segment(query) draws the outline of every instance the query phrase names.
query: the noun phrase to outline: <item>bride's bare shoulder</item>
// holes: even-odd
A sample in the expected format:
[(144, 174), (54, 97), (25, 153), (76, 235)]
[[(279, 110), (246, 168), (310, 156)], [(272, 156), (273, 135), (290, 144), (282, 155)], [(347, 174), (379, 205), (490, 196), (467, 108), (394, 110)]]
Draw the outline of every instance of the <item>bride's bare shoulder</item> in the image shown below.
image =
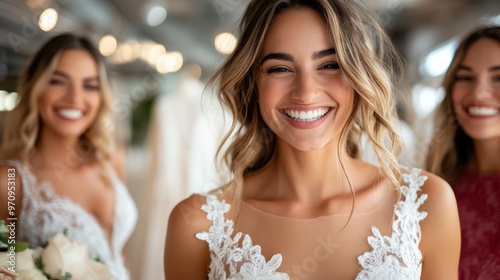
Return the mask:
[(178, 228), (180, 223), (196, 230), (201, 229), (205, 229), (210, 225), (210, 221), (207, 218), (206, 208), (202, 207), (215, 198), (218, 201), (229, 201), (233, 199), (234, 193), (229, 187), (223, 187), (206, 194), (193, 194), (176, 205), (172, 211), (169, 218), (169, 224), (175, 224)]
[(174, 220), (175, 222), (185, 220), (183, 221), (190, 222), (201, 218), (205, 219), (206, 213), (202, 210), (202, 206), (206, 203), (206, 197), (202, 195), (198, 194), (194, 194), (178, 203), (171, 212), (169, 220), (171, 221)]
[(209, 231), (212, 224), (207, 215), (206, 208), (202, 206), (207, 205), (208, 195), (193, 194), (176, 205), (172, 211), (169, 218), (164, 253), (164, 266), (166, 279), (206, 279), (208, 268), (210, 261), (210, 252), (207, 242), (198, 238), (201, 233)]

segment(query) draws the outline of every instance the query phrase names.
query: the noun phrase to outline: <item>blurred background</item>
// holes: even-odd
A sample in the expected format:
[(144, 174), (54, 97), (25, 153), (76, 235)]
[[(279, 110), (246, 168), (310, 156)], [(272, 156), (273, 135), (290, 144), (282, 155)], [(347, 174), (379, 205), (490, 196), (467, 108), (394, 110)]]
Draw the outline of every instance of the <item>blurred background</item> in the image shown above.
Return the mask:
[[(127, 185), (139, 209), (139, 224), (129, 244), (128, 253), (133, 279), (162, 279), (162, 260), (166, 223), (171, 207), (193, 192), (207, 192), (228, 178), (224, 172), (216, 170), (213, 159), (218, 142), (227, 124), (226, 118), (208, 93), (207, 82), (238, 40), (237, 23), (247, 5), (246, 0), (0, 0), (0, 119), (15, 106), (17, 98), (16, 87), (17, 77), (27, 60), (49, 37), (62, 32), (73, 32), (86, 35), (92, 39), (106, 58), (115, 96), (116, 135), (122, 148), (126, 151)], [(481, 24), (500, 23), (500, 0), (363, 0), (367, 5), (375, 11), (395, 42), (406, 62), (404, 79), (398, 86), (398, 112), (402, 122), (402, 129), (408, 148), (404, 156), (404, 164), (421, 167), (429, 141), (433, 110), (443, 97), (440, 82), (453, 54), (458, 38)]]

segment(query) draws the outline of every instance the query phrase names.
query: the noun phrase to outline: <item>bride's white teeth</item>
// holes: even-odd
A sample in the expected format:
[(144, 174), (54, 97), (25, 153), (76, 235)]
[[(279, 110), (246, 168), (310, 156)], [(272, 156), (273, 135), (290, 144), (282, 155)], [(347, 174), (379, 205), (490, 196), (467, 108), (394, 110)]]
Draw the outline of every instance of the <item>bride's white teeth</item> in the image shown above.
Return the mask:
[(481, 107), (476, 106), (472, 107), (469, 107), (467, 110), (468, 114), (474, 116), (494, 116), (499, 114), (499, 110), (497, 109), (492, 108), (488, 107)]
[(284, 111), (286, 115), (297, 121), (305, 122), (309, 122), (314, 121), (324, 116), (329, 110), (329, 108), (319, 108), (321, 109), (317, 109), (308, 111), (301, 111), (291, 110), (285, 109)]
[(73, 109), (61, 109), (56, 112), (61, 116), (68, 119), (72, 119), (72, 120), (81, 118), (83, 116), (83, 112), (81, 110)]

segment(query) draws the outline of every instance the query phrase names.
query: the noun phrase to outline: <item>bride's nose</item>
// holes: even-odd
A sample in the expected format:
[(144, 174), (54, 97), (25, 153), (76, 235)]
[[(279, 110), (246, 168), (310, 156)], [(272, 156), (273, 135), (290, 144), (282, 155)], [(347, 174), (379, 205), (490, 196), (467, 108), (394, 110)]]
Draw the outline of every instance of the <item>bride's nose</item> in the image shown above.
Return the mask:
[(319, 95), (320, 91), (320, 86), (317, 82), (313, 74), (307, 71), (301, 71), (296, 74), (294, 81), (294, 86), (291, 95), (292, 98), (302, 103), (306, 104), (310, 103)]

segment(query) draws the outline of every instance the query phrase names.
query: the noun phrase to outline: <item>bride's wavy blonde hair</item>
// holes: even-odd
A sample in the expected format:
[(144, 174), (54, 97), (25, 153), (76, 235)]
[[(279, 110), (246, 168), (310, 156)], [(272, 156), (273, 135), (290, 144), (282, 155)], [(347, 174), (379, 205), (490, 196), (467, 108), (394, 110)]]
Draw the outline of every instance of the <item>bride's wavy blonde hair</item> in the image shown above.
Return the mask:
[[(7, 113), (4, 119), (4, 132), (2, 146), (0, 150), (0, 159), (17, 159), (29, 165), (29, 159), (36, 147), (37, 142), (43, 123), (39, 114), (40, 99), (46, 89), (64, 51), (77, 49), (87, 51), (92, 57), (98, 66), (98, 70), (102, 100), (98, 115), (89, 128), (81, 135), (79, 143), (80, 147), (85, 150), (85, 156), (95, 157), (102, 167), (111, 160), (114, 147), (112, 133), (109, 123), (112, 95), (104, 63), (99, 52), (88, 39), (71, 34), (62, 34), (53, 38), (43, 45), (27, 64), (23, 70), (18, 81), (18, 91), (20, 98), (19, 102), (13, 111)], [(103, 176), (109, 181), (108, 176)]]
[[(241, 196), (241, 189), (244, 176), (265, 166), (275, 153), (276, 142), (274, 134), (267, 127), (262, 118), (258, 108), (256, 81), (258, 69), (257, 60), (262, 48), (265, 37), (275, 17), (285, 10), (298, 7), (307, 7), (316, 11), (326, 19), (343, 73), (355, 91), (354, 109), (341, 134), (338, 151), (345, 149), (350, 157), (359, 158), (359, 139), (361, 133), (366, 133), (373, 145), (382, 172), (395, 186), (399, 186), (400, 170), (398, 166), (398, 158), (401, 150), (402, 142), (392, 122), (396, 117), (394, 94), (395, 74), (402, 73), (401, 60), (390, 39), (371, 12), (356, 1), (350, 0), (253, 0), (249, 5), (240, 24), (240, 36), (235, 50), (216, 73), (210, 82), (217, 85), (219, 99), (230, 111), (234, 117), (232, 125), (219, 149), (219, 155), (225, 150), (223, 157), (231, 172), (233, 177), (229, 185), (236, 185), (237, 197)], [(390, 139), (390, 146), (386, 148), (387, 139)]]

